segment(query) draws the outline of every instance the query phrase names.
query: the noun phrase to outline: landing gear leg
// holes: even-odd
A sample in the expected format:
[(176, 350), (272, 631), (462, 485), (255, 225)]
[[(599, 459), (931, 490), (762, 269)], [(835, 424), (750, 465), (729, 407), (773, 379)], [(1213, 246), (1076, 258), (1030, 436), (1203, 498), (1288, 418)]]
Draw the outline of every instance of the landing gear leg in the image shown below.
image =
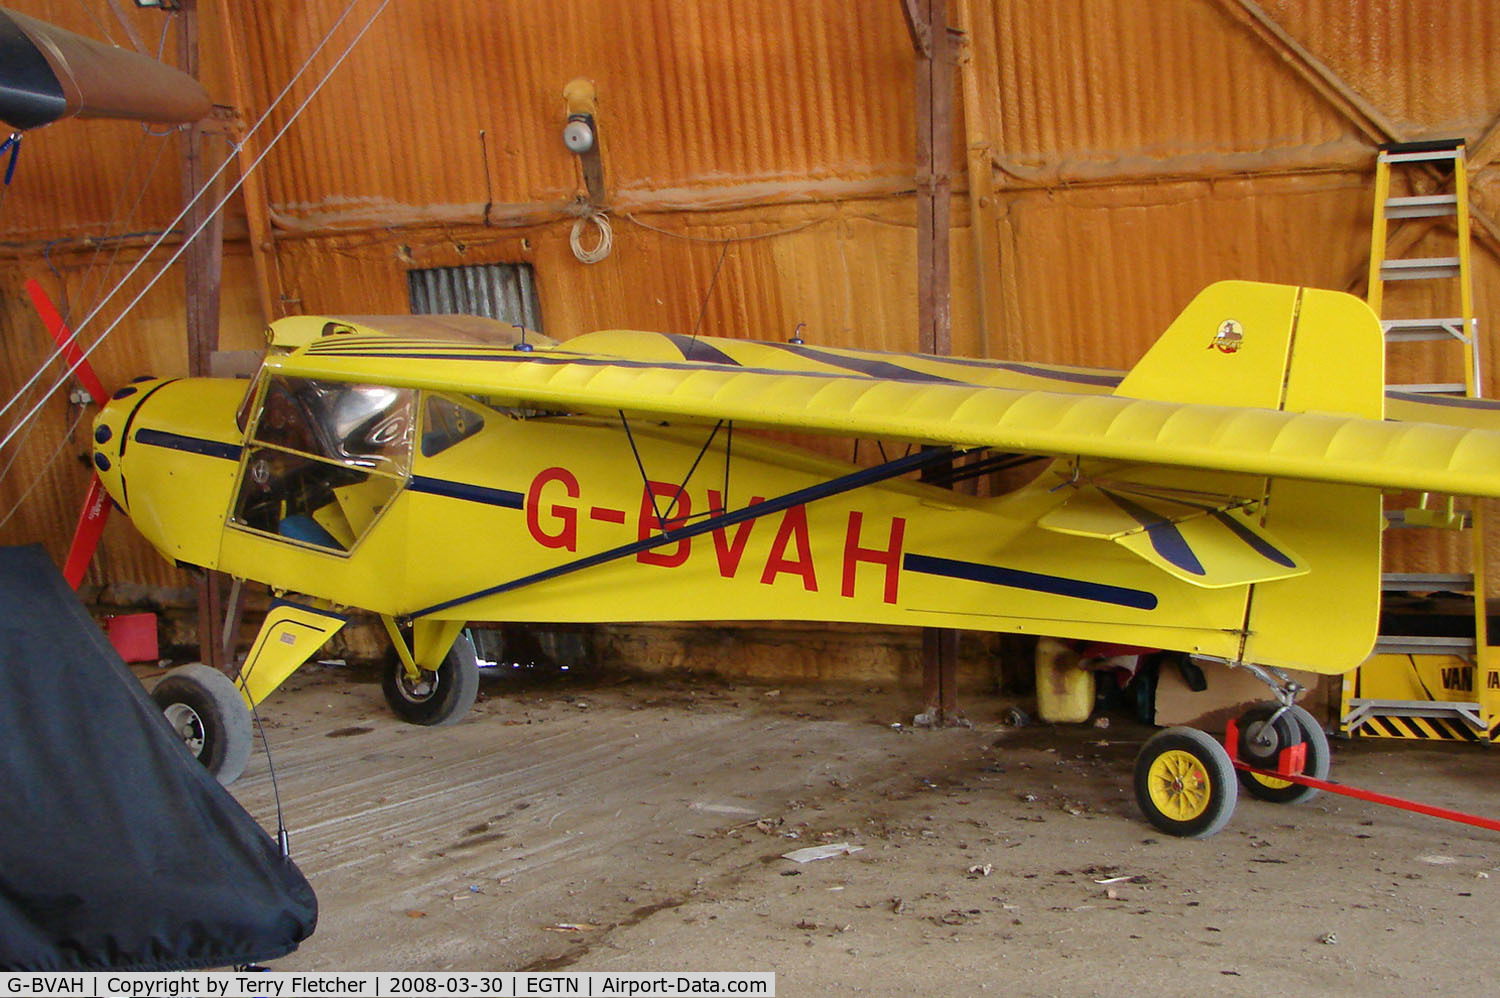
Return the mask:
[[(1276, 699), (1253, 707), (1238, 719), (1237, 757), (1257, 769), (1276, 770), (1284, 752), (1301, 744), (1304, 748), (1304, 760), (1300, 770), (1284, 770), (1326, 781), (1331, 767), (1331, 752), (1327, 735), (1311, 713), (1293, 702), (1303, 688), (1279, 670), (1246, 664), (1247, 669), (1270, 686)], [(1321, 793), (1316, 788), (1240, 770), (1239, 780), (1252, 797), (1274, 803), (1304, 803)]]
[(448, 638), (451, 644), (437, 668), (430, 670), (413, 665), (415, 676), (407, 667), (401, 648), (395, 647), (395, 642), (405, 642), (405, 638), (389, 618), (383, 618), (394, 643), (384, 671), (382, 689), (388, 705), (400, 719), (409, 723), (428, 726), (448, 725), (458, 722), (475, 703), (479, 684), (479, 673), (473, 642), (462, 632)]

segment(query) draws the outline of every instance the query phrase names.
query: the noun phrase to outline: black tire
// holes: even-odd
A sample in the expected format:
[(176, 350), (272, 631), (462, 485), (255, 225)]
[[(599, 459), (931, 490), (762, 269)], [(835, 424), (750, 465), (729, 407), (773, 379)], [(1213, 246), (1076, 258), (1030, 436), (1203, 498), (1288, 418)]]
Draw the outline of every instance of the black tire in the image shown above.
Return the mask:
[(1239, 732), (1237, 745), (1240, 759), (1251, 766), (1268, 769), (1276, 768), (1281, 751), (1302, 739), (1297, 723), (1290, 717), (1290, 709), (1283, 711), (1277, 702), (1263, 702), (1252, 707), (1238, 719)]
[[(1293, 705), (1284, 716), (1293, 722), (1307, 748), (1303, 773), (1317, 779), (1327, 779), (1331, 766), (1331, 750), (1327, 734), (1312, 715), (1302, 707)], [(1303, 803), (1318, 796), (1322, 790), (1282, 780), (1260, 776), (1240, 770), (1238, 774), (1241, 783), (1251, 795), (1257, 799), (1274, 803), (1289, 804)]]
[(1173, 727), (1157, 733), (1143, 747), (1135, 763), (1134, 785), (1137, 802), (1149, 822), (1161, 831), (1178, 837), (1205, 838), (1221, 830), (1233, 814), (1238, 794), (1233, 765), (1225, 748), (1216, 740), (1204, 732), (1189, 727)]
[(251, 711), (234, 682), (222, 673), (208, 666), (194, 663), (173, 669), (152, 689), (151, 697), (161, 709), (168, 723), (187, 749), (221, 784), (228, 785), (242, 774), (249, 760), (253, 742)]
[(389, 656), (382, 680), (382, 689), (388, 705), (399, 718), (409, 723), (427, 726), (438, 726), (456, 723), (467, 713), (476, 700), (479, 682), (479, 672), (473, 643), (467, 635), (460, 633), (437, 670), (424, 672), (418, 682), (412, 682), (394, 649)]
[(1143, 725), (1153, 725), (1155, 718), (1155, 700), (1159, 681), (1160, 659), (1152, 656), (1143, 662), (1128, 687), (1133, 713), (1136, 720)]

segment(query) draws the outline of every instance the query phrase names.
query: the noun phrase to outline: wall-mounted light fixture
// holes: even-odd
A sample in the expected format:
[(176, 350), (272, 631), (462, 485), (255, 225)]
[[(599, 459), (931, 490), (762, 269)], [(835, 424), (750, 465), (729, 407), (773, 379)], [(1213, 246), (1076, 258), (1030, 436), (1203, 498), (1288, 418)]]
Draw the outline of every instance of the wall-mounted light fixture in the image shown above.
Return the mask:
[(584, 113), (575, 113), (569, 115), (563, 131), (564, 145), (573, 153), (581, 156), (594, 150), (596, 143), (592, 115)]
[(135, 5), (140, 8), (155, 9), (166, 11), (172, 11), (180, 9), (180, 0), (134, 0)]
[(585, 78), (575, 78), (563, 88), (566, 118), (563, 127), (562, 136), (565, 147), (579, 158), (589, 202), (594, 205), (602, 205), (605, 199), (604, 180), (598, 128), (598, 103), (596, 89), (592, 81)]

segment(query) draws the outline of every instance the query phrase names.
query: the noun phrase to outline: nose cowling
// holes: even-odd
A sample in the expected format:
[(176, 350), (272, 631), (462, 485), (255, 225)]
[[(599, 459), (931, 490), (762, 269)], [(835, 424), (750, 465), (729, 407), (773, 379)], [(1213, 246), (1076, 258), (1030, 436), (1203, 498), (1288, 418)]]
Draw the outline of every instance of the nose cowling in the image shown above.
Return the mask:
[(116, 504), (128, 512), (128, 504), (123, 473), (122, 460), (127, 444), (126, 435), (136, 410), (154, 382), (138, 380), (115, 391), (95, 418), (93, 430), (93, 465), (106, 491)]

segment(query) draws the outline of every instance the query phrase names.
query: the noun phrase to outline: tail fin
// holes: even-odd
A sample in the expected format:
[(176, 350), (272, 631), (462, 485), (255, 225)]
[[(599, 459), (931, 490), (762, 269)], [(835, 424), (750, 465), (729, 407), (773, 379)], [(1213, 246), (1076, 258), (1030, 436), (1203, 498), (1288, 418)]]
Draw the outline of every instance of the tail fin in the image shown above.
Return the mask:
[(1384, 393), (1384, 343), (1378, 319), (1362, 300), (1338, 292), (1242, 281), (1213, 283), (1195, 297), (1115, 390), (1116, 396), (1188, 403), (1246, 406), (1293, 411), (1323, 411), (1382, 418)]
[[(1378, 319), (1363, 301), (1343, 293), (1231, 280), (1210, 285), (1193, 300), (1116, 390), (1117, 395), (1145, 399), (1384, 417), (1384, 342)], [(1302, 557), (1310, 568), (1307, 574), (1248, 586), (1242, 660), (1326, 673), (1347, 671), (1365, 658), (1373, 645), (1378, 623), (1383, 516), (1379, 489), (1285, 480), (1266, 481), (1261, 525)]]

